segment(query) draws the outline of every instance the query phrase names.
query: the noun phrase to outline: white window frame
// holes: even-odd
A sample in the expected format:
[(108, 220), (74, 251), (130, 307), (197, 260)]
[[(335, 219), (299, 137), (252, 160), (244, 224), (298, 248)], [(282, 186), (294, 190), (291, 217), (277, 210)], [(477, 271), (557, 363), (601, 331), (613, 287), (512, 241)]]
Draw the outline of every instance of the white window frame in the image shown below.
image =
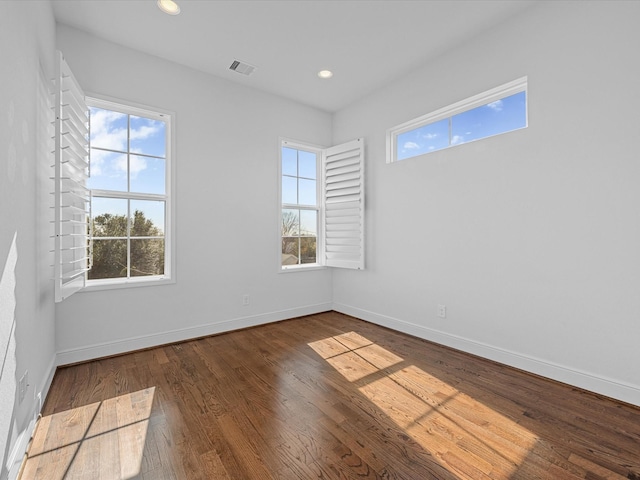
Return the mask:
[(133, 200), (161, 200), (165, 202), (165, 218), (164, 233), (165, 251), (164, 274), (151, 276), (131, 277), (86, 280), (86, 286), (83, 291), (90, 291), (169, 284), (176, 283), (175, 212), (173, 201), (175, 194), (175, 113), (165, 110), (109, 97), (93, 94), (87, 94), (86, 102), (89, 107), (96, 107), (142, 117), (164, 121), (166, 126), (165, 171), (165, 194), (146, 194), (97, 189), (91, 191), (92, 197), (102, 197)]
[(526, 112), (525, 126), (514, 130), (476, 139), (460, 144), (452, 144), (434, 151), (400, 160), (397, 157), (397, 139), (399, 135), (445, 119), (518, 93), (525, 92), (528, 101), (528, 80), (525, 76), (473, 96), (396, 126), (387, 130), (386, 139), (387, 150), (386, 157), (386, 163), (393, 163), (421, 157), (430, 153), (446, 150), (450, 148), (518, 130), (528, 127), (528, 106)]
[[(279, 202), (278, 225), (278, 232), (279, 246), (282, 242), (282, 210), (287, 208), (291, 209), (308, 210), (317, 212), (316, 229), (316, 263), (289, 265), (282, 265), (282, 255), (281, 248), (279, 248), (278, 265), (279, 272), (290, 272), (314, 270), (326, 268), (321, 262), (321, 257), (320, 253), (323, 251), (322, 212), (322, 178), (321, 174), (322, 154), (323, 148), (319, 146), (283, 138), (280, 137), (278, 155), (279, 159), (278, 166), (278, 196)], [(316, 154), (316, 205), (312, 206), (300, 204), (288, 204), (282, 203), (282, 151), (284, 147), (304, 151)]]
[[(330, 267), (360, 270), (365, 269), (365, 249), (364, 219), (365, 205), (364, 162), (365, 155), (364, 138), (360, 138), (328, 148), (324, 148), (302, 142), (281, 138), (279, 143), (278, 190), (279, 211), (278, 218), (278, 272), (298, 272)], [(318, 217), (316, 253), (316, 263), (295, 265), (282, 265), (282, 212), (284, 208), (318, 209)], [(282, 203), (282, 151), (284, 147), (316, 153), (316, 187), (317, 207)]]

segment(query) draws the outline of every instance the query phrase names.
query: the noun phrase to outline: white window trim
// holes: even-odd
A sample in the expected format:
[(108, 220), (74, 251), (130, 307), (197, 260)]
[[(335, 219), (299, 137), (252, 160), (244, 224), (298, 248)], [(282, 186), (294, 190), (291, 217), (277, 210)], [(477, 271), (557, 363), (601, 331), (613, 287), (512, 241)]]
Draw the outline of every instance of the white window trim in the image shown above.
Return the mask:
[[(528, 78), (525, 76), (486, 91), (406, 122), (391, 128), (387, 130), (386, 141), (387, 152), (386, 157), (386, 163), (393, 163), (406, 160), (398, 160), (396, 156), (397, 152), (397, 137), (406, 132), (456, 115), (521, 92), (527, 92), (528, 97)], [(459, 145), (450, 145), (436, 151), (442, 151)], [(430, 152), (410, 158), (416, 158), (426, 155)], [(528, 126), (528, 111), (526, 122), (524, 129)], [(469, 143), (489, 137), (484, 137), (479, 139), (473, 140)]]
[[(279, 207), (278, 238), (281, 245), (282, 209), (290, 205), (282, 203), (282, 147), (295, 148), (299, 150), (315, 152), (321, 159), (316, 165), (318, 218), (316, 253), (316, 263), (291, 266), (282, 266), (281, 248), (279, 248), (278, 265), (278, 272), (306, 271), (328, 267), (361, 270), (365, 268), (365, 219), (364, 215), (365, 207), (364, 162), (365, 155), (364, 138), (360, 138), (327, 148), (323, 148), (281, 138), (279, 143), (278, 192)], [(296, 204), (291, 208), (303, 208)]]
[[(314, 270), (321, 270), (327, 268), (321, 262), (321, 256), (320, 254), (323, 250), (322, 213), (323, 209), (322, 204), (322, 175), (321, 164), (323, 147), (316, 145), (293, 140), (285, 138), (279, 138), (278, 149), (278, 200), (279, 202), (277, 231), (278, 244), (281, 245), (282, 239), (282, 212), (283, 208), (316, 210), (317, 214), (316, 259), (316, 263), (283, 266), (281, 248), (278, 249), (277, 266), (279, 273), (289, 273)], [(295, 204), (286, 204), (282, 203), (282, 150), (284, 147), (316, 153), (316, 208), (311, 208)]]
[[(121, 99), (92, 93), (86, 93), (86, 105), (147, 117), (161, 119), (166, 122), (168, 133), (166, 137), (166, 160), (165, 195), (160, 196), (165, 202), (165, 270), (164, 275), (124, 278), (86, 280), (86, 284), (82, 292), (90, 292), (104, 290), (172, 284), (176, 283), (176, 245), (175, 198), (176, 172), (175, 125), (176, 114), (174, 112)], [(136, 193), (123, 192), (122, 198), (136, 198)], [(144, 198), (153, 199), (154, 194), (144, 194)], [(94, 190), (97, 195), (102, 190)], [(114, 198), (118, 194), (111, 194)]]

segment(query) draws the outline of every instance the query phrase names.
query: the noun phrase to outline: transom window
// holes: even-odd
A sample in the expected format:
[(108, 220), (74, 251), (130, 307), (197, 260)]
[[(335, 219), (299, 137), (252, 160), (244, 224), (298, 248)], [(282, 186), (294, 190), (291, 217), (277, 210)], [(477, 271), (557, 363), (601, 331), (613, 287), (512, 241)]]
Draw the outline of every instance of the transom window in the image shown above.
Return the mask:
[(106, 281), (120, 283), (136, 280), (154, 280), (170, 278), (170, 227), (170, 149), (171, 115), (95, 99), (87, 99), (90, 110), (90, 150), (91, 170), (88, 185), (92, 193), (92, 238), (93, 264), (87, 278), (94, 284)]
[(388, 163), (427, 154), (436, 151), (527, 127), (527, 78), (517, 80), (423, 116), (393, 128), (387, 132), (387, 142), (388, 146), (387, 159)]

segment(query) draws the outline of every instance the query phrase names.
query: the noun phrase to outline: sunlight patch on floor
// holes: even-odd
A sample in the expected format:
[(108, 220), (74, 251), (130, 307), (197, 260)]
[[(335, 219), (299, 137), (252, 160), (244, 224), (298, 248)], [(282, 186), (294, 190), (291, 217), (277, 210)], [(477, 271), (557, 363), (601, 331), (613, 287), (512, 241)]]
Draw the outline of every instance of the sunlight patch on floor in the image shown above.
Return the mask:
[(507, 417), (468, 395), (355, 332), (344, 334), (313, 342), (308, 345), (338, 372), (356, 385), (361, 393), (425, 450), (433, 455), (452, 473), (467, 476), (471, 470), (485, 476), (495, 471), (507, 476), (516, 472), (538, 440), (537, 436)]
[[(23, 479), (46, 478), (50, 480), (97, 478), (124, 480), (136, 477), (140, 472), (148, 425), (156, 387), (146, 389), (57, 413), (41, 418), (35, 433), (24, 468)], [(50, 436), (49, 432), (61, 432)]]

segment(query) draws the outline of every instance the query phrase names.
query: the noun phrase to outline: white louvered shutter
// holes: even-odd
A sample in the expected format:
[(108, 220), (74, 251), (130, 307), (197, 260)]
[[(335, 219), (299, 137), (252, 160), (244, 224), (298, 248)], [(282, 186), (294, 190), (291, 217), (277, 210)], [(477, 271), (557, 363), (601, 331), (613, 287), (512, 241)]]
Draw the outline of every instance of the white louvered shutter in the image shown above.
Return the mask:
[(325, 266), (364, 270), (364, 138), (356, 140), (324, 150), (322, 160), (324, 187), (323, 197), (324, 209), (323, 219), (324, 243), (324, 262)]
[(54, 263), (55, 301), (60, 302), (85, 286), (86, 273), (91, 267), (90, 242), (90, 193), (86, 186), (89, 170), (89, 150), (88, 109), (85, 103), (85, 97), (63, 56), (58, 52), (55, 83), (55, 105), (54, 154), (55, 158), (54, 167)]

